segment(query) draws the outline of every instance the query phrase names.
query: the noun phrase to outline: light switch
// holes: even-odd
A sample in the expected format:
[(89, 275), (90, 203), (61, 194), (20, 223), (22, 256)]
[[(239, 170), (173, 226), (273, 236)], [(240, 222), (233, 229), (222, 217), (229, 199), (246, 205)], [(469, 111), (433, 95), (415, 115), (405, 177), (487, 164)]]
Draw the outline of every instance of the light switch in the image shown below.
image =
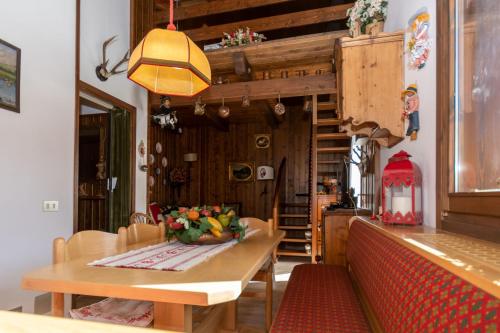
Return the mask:
[(43, 201), (43, 211), (46, 212), (55, 212), (59, 211), (59, 201)]

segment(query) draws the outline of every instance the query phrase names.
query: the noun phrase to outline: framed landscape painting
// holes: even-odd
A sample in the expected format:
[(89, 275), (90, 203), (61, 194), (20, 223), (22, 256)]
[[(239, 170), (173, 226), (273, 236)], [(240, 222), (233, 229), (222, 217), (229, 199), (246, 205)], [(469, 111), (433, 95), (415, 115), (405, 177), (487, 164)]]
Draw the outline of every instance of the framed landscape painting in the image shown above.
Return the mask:
[(254, 180), (254, 164), (247, 162), (229, 162), (229, 180), (235, 182), (246, 182)]
[(1, 108), (16, 112), (20, 112), (20, 66), (21, 50), (18, 48), (0, 39), (0, 108)]

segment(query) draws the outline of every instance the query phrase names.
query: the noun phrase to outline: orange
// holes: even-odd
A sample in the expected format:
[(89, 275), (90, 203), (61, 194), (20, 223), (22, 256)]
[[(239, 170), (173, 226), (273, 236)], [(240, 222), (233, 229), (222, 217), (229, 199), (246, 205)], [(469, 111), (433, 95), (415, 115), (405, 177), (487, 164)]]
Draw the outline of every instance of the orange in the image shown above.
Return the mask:
[(191, 220), (195, 221), (199, 219), (199, 212), (192, 210), (187, 213), (187, 218)]

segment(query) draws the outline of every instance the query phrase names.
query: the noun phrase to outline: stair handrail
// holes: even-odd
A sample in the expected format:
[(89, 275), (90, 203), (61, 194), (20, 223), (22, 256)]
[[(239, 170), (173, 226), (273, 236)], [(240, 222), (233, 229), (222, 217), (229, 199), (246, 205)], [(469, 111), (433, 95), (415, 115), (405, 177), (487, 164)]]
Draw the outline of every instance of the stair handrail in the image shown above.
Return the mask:
[(279, 213), (280, 197), (284, 174), (285, 174), (286, 162), (287, 161), (286, 157), (283, 157), (280, 164), (277, 175), (277, 179), (274, 193), (273, 202), (273, 221), (276, 229), (279, 223)]

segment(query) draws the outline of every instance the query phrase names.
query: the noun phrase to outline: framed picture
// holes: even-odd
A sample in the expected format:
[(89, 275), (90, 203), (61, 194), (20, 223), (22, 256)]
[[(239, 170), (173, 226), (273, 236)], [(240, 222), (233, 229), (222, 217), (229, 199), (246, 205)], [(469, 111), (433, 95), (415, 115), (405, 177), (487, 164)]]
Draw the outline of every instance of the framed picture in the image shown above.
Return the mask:
[(255, 144), (256, 148), (261, 149), (265, 149), (270, 147), (271, 141), (271, 134), (256, 134), (255, 137)]
[(18, 48), (0, 39), (0, 108), (20, 113), (20, 68), (21, 50)]
[(255, 168), (253, 163), (247, 162), (229, 162), (229, 180), (237, 182), (246, 182), (253, 181), (255, 176), (254, 170)]

